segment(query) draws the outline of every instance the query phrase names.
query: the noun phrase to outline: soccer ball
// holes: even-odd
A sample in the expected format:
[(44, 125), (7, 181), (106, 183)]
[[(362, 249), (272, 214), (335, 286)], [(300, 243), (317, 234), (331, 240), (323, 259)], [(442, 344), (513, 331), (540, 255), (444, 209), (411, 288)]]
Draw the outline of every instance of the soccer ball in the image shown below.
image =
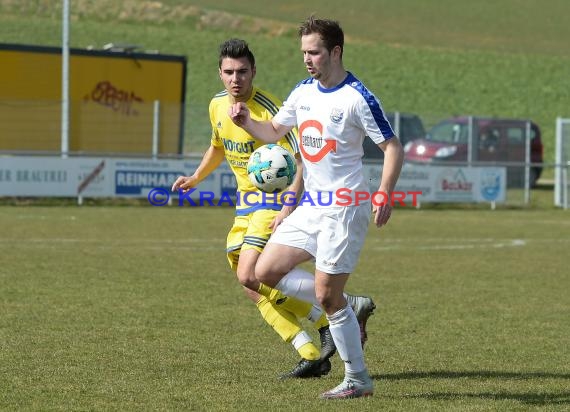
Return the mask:
[(297, 169), (294, 156), (283, 147), (275, 144), (269, 144), (258, 147), (252, 154), (248, 162), (247, 169), (248, 176), (252, 184), (260, 190), (264, 192), (271, 193), (282, 191), (292, 183), (296, 173)]

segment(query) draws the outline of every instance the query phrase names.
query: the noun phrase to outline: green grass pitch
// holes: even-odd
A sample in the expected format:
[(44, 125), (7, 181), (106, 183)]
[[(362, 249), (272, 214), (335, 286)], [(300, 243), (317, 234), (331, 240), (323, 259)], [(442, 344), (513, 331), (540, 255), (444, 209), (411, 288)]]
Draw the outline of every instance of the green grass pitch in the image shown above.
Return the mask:
[(337, 384), (342, 377), (342, 364), (336, 355), (330, 375), (321, 379), (280, 382), (275, 376), (294, 365), (297, 354), (264, 324), (256, 308), (244, 295), (225, 259), (225, 236), (234, 216), (230, 208), (148, 207), (1, 206), (0, 211), (0, 410), (166, 410), (226, 411), (459, 410), (569, 410), (570, 348), (568, 253), (570, 242), (570, 223), (566, 212), (557, 210), (396, 210), (389, 225), (381, 230), (371, 227), (357, 270), (348, 283), (348, 291), (372, 295), (379, 307), (369, 322), (369, 342), (364, 352), (376, 385), (374, 398), (344, 402), (326, 402), (316, 399), (319, 393)]

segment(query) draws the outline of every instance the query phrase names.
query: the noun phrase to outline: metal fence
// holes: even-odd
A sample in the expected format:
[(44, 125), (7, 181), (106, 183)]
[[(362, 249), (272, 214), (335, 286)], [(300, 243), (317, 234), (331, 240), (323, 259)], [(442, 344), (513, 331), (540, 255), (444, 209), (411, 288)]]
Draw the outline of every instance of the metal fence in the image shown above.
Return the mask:
[[(425, 131), (420, 135), (407, 132), (411, 130), (418, 131), (418, 115), (396, 113), (394, 123), (401, 128), (396, 131), (403, 143), (408, 163), (432, 166), (456, 166), (461, 168), (478, 167), (505, 167), (507, 174), (507, 202), (513, 204), (529, 204), (531, 189), (535, 187), (545, 167), (543, 155), (542, 132), (536, 124), (527, 119), (514, 119), (468, 116), (453, 116), (441, 117), (435, 121), (433, 116), (427, 121), (422, 117)], [(365, 144), (365, 157), (383, 157), (373, 143), (369, 142)]]
[(70, 108), (69, 138), (66, 151), (63, 147), (61, 128), (61, 102), (45, 100), (0, 100), (0, 153), (9, 154), (60, 154), (79, 155), (160, 156), (180, 155), (183, 151), (183, 134), (184, 124), (183, 107), (179, 104), (162, 104), (158, 101), (150, 102), (142, 102), (130, 96), (92, 93), (79, 102), (74, 101)]
[(555, 205), (567, 209), (570, 207), (569, 198), (570, 183), (568, 175), (568, 170), (570, 166), (570, 119), (566, 118), (557, 118), (556, 125), (556, 151), (555, 190), (554, 201)]
[[(567, 167), (570, 157), (570, 119), (559, 119), (557, 123), (558, 156), (555, 165), (544, 162), (540, 128), (531, 121), (524, 119), (502, 119), (472, 116), (426, 115), (419, 116), (412, 113), (394, 112), (386, 114), (405, 147), (407, 162), (425, 165), (471, 167), (507, 167), (507, 204), (530, 204), (532, 189), (546, 169), (555, 168), (556, 186), (555, 204), (568, 207), (568, 190)], [(74, 101), (70, 108), (69, 156), (95, 156), (157, 158), (186, 158), (191, 155), (198, 155), (208, 147), (211, 131), (207, 112), (197, 116), (192, 114), (196, 107), (140, 101), (127, 95), (108, 93), (92, 93), (79, 102)], [(17, 101), (0, 100), (0, 154), (29, 155), (38, 154), (61, 155), (61, 102), (33, 100)], [(371, 145), (372, 154), (365, 145), (365, 159), (382, 157), (376, 145)]]

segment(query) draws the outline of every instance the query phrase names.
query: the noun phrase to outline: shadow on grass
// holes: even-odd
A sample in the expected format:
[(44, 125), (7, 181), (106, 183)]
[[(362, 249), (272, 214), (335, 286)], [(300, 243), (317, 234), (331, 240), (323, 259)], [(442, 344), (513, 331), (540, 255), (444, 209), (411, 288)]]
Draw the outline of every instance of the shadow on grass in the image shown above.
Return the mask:
[[(530, 372), (477, 371), (414, 371), (391, 374), (378, 374), (371, 376), (376, 380), (392, 380), (390, 381), (413, 379), (446, 379), (469, 378), (493, 378), (523, 380), (548, 378), (553, 379), (570, 379), (570, 373)], [(447, 392), (408, 394), (401, 395), (406, 398), (419, 398), (431, 400), (451, 400), (463, 398), (476, 398), (498, 400), (515, 400), (530, 405), (557, 405), (570, 404), (570, 392), (554, 393), (541, 392), (539, 393), (520, 393), (499, 391), (497, 392), (464, 393), (458, 392)]]
[(570, 373), (533, 372), (515, 372), (493, 371), (484, 371), (414, 371), (390, 374), (379, 374), (373, 375), (373, 379), (392, 380), (419, 379), (429, 378), (442, 379), (469, 378), (493, 378), (516, 379), (521, 380), (539, 378), (570, 379)]
[(405, 398), (435, 400), (455, 400), (463, 398), (473, 398), (495, 400), (511, 400), (520, 402), (529, 405), (539, 406), (552, 405), (561, 405), (570, 404), (570, 392), (558, 393), (528, 393), (492, 392), (471, 393), (451, 392), (442, 392), (440, 393), (430, 393), (408, 394), (402, 396)]

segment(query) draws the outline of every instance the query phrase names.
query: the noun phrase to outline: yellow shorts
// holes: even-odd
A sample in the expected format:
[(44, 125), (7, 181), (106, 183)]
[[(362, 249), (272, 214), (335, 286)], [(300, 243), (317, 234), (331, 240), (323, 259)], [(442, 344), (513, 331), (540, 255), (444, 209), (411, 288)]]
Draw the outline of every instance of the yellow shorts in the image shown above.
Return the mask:
[(236, 216), (232, 227), (227, 237), (227, 257), (230, 265), (233, 270), (237, 270), (239, 255), (242, 250), (254, 249), (261, 253), (267, 242), (272, 232), (269, 226), (275, 217), (280, 212), (273, 210), (259, 210), (244, 216)]

